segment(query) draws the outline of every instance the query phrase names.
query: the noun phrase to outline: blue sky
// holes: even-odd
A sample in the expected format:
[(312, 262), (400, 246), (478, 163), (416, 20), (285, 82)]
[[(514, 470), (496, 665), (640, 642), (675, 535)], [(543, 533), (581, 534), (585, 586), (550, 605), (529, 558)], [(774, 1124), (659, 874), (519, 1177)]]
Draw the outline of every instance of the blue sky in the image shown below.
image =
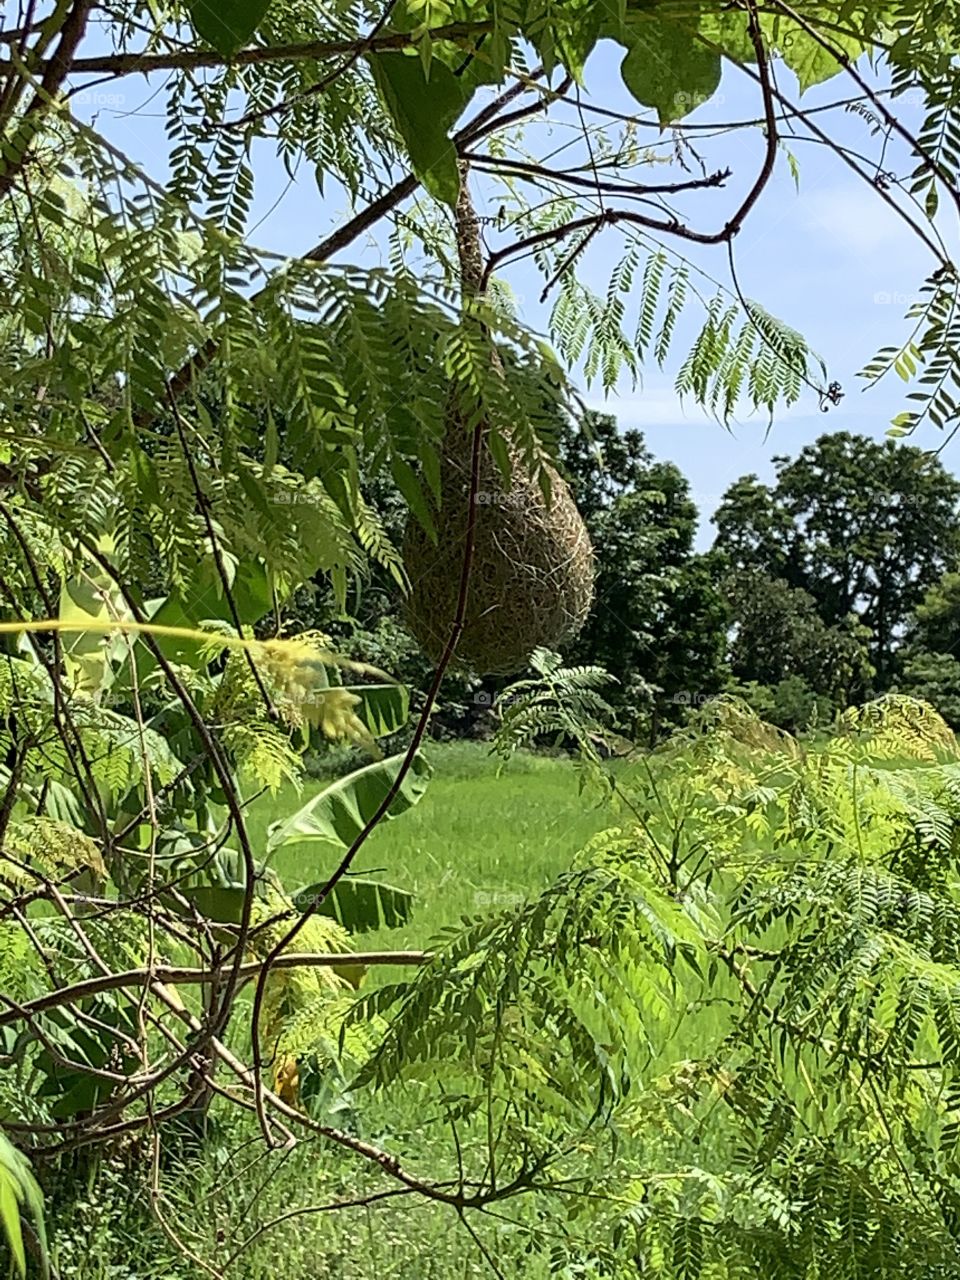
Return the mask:
[[(840, 405), (822, 414), (813, 391), (806, 391), (798, 404), (780, 414), (771, 431), (764, 415), (743, 416), (727, 430), (702, 414), (694, 404), (681, 404), (673, 388), (678, 358), (664, 370), (650, 366), (636, 388), (625, 379), (606, 400), (600, 388), (583, 388), (587, 403), (615, 414), (621, 426), (641, 428), (653, 453), (676, 462), (688, 478), (702, 518), (701, 546), (711, 541), (709, 517), (727, 486), (744, 472), (772, 475), (771, 457), (794, 452), (824, 431), (850, 430), (882, 438), (893, 415), (904, 407), (904, 386), (895, 378), (864, 394), (857, 372), (880, 346), (900, 340), (906, 332), (902, 312), (934, 264), (926, 251), (871, 189), (822, 146), (800, 141), (789, 146), (800, 167), (798, 191), (785, 155), (779, 156), (774, 178), (735, 243), (737, 268), (743, 292), (804, 334), (846, 393)], [(291, 255), (305, 251), (348, 214), (346, 198), (336, 190), (322, 199), (308, 166), (291, 183), (266, 144), (261, 144), (252, 239), (260, 246)], [(162, 86), (132, 78), (79, 95), (74, 107), (156, 177), (166, 174)], [(708, 168), (728, 165), (735, 171), (726, 191), (696, 193), (684, 208), (698, 227), (718, 228), (757, 173), (764, 143), (758, 130), (703, 144)], [(726, 69), (718, 95), (689, 119), (705, 122), (756, 117), (761, 111), (756, 87), (735, 69)], [(587, 66), (586, 85), (603, 105), (634, 113), (638, 108), (618, 78), (619, 48), (607, 42), (596, 51)], [(543, 332), (549, 310), (537, 302), (543, 281), (531, 267), (519, 261), (504, 270), (524, 321)], [(581, 259), (579, 268), (586, 282), (601, 293), (622, 247), (615, 231), (606, 231)], [(838, 111), (817, 118), (848, 145), (873, 156), (878, 148), (865, 120), (849, 112)], [(691, 260), (720, 280), (728, 280), (725, 248), (693, 250)], [(856, 92), (840, 77), (804, 95), (802, 106), (815, 106)], [(350, 248), (343, 259), (370, 263), (382, 258), (382, 241), (370, 238)], [(943, 461), (952, 470), (960, 470), (960, 437), (944, 446)], [(930, 426), (911, 442), (937, 450), (945, 440)], [(535, 146), (566, 138), (562, 124), (553, 131), (538, 125)], [(902, 177), (911, 167), (903, 151), (890, 153), (887, 166)], [(777, 80), (783, 92), (796, 99), (793, 77), (781, 68)], [(955, 227), (940, 227), (949, 244), (955, 239)]]

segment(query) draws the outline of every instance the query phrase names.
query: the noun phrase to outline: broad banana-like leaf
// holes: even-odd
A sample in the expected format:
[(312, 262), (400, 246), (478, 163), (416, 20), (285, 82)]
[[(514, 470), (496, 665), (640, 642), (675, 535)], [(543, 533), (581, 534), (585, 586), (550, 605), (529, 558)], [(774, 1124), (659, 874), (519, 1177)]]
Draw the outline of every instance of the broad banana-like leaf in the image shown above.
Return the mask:
[(26, 1277), (26, 1258), (21, 1221), (24, 1210), (28, 1211), (32, 1219), (40, 1251), (40, 1264), (44, 1278), (49, 1274), (47, 1260), (43, 1210), (43, 1197), (26, 1157), (14, 1147), (4, 1135), (0, 1132), (0, 1221), (17, 1273), (22, 1277)]
[[(268, 832), (267, 851), (271, 852), (285, 845), (316, 840), (346, 848), (351, 844), (378, 810), (398, 776), (405, 755), (398, 754), (347, 775), (321, 791), (290, 817), (271, 825)], [(384, 818), (389, 821), (417, 804), (424, 794), (432, 770), (425, 757), (419, 752)]]
[[(413, 908), (414, 895), (409, 891), (390, 884), (366, 878), (349, 875), (342, 878), (316, 908), (319, 913), (333, 917), (350, 932), (354, 933), (381, 928), (395, 928), (405, 924)], [(294, 896), (294, 902), (302, 911), (313, 904), (324, 886), (318, 883), (304, 888)]]
[(347, 691), (360, 699), (354, 710), (373, 737), (384, 737), (396, 732), (406, 723), (409, 713), (409, 692), (406, 686), (397, 684), (368, 685), (348, 686)]
[[(60, 638), (69, 685), (85, 693), (95, 696), (109, 685), (112, 674), (108, 659), (122, 653), (123, 640), (106, 636), (101, 632), (83, 632), (67, 631)], [(129, 614), (116, 588), (104, 571), (92, 565), (80, 576), (63, 583), (58, 616), (63, 623), (83, 625), (88, 622), (103, 623)]]
[(242, 886), (199, 885), (186, 887), (183, 891), (183, 896), (207, 919), (214, 922), (236, 924), (241, 922), (246, 893)]

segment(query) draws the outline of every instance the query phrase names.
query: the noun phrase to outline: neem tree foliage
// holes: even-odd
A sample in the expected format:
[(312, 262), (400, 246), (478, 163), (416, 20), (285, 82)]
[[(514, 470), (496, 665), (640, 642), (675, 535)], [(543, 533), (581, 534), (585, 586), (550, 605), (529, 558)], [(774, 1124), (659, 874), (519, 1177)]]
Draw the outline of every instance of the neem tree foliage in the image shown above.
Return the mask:
[[(298, 777), (310, 741), (386, 737), (407, 718), (405, 692), (372, 670), (355, 671), (318, 636), (273, 640), (285, 600), (320, 571), (343, 603), (372, 558), (406, 587), (403, 564), (363, 486), (385, 472), (429, 532), (453, 402), (471, 459), (458, 598), (466, 599), (483, 457), (547, 478), (539, 435), (575, 397), (570, 369), (604, 385), (669, 357), (684, 316), (700, 314), (692, 346), (679, 354), (677, 389), (727, 418), (739, 404), (773, 411), (807, 393), (829, 405), (841, 392), (798, 333), (741, 293), (735, 242), (785, 153), (785, 127), (833, 147), (829, 113), (807, 111), (794, 93), (831, 78), (870, 120), (877, 154), (837, 153), (930, 251), (906, 345), (884, 349), (864, 370), (872, 380), (894, 370), (916, 387), (893, 429), (951, 425), (957, 412), (957, 271), (939, 231), (960, 207), (956, 102), (960, 6), (945, 0), (869, 3), (542, 0), (125, 4), (23, 2), (0, 32), (0, 528), (0, 577), (7, 651), (1, 667), (3, 1102), (18, 1141), (43, 1160), (143, 1133), (158, 1165), (167, 1122), (204, 1115), (218, 1089), (253, 1112), (268, 1144), (309, 1131), (409, 1194), (442, 1203), (463, 1220), (519, 1196), (535, 1202), (533, 1248), (599, 1274), (855, 1274), (956, 1274), (956, 940), (952, 770), (884, 772), (890, 751), (928, 761), (950, 746), (939, 726), (907, 703), (850, 722), (818, 765), (743, 717), (696, 742), (693, 773), (625, 796), (623, 839), (608, 839), (542, 899), (466, 929), (413, 981), (384, 988), (342, 1037), (344, 1003), (361, 964), (346, 930), (403, 913), (402, 892), (346, 878), (370, 831), (420, 797), (429, 772), (419, 748), (464, 616), (456, 615), (408, 751), (337, 782), (271, 833), (270, 846), (317, 840), (330, 854), (328, 878), (294, 897), (251, 844), (243, 803), (255, 787)], [(331, 1121), (329, 1081), (346, 1064), (362, 1089), (417, 1077), (452, 1149), (418, 1168)], [(292, 173), (309, 174), (351, 212), (299, 260), (279, 261), (247, 234), (260, 159), (271, 153)], [(602, 708), (595, 671), (566, 670), (542, 653), (510, 719), (511, 743), (546, 723), (576, 735)], [(73, 109), (76, 97), (117, 89), (166, 108), (168, 153), (147, 173)], [(480, 185), (499, 212), (484, 222), (477, 290), (462, 298), (453, 213), (464, 181)], [(685, 118), (716, 91), (725, 68), (755, 87), (755, 118), (721, 124), (703, 141)], [(510, 271), (523, 260), (540, 271), (553, 342), (529, 332), (510, 308)], [(0, 1211), (17, 1265), (26, 1257), (16, 1206), (38, 1204), (28, 1169), (4, 1147)], [(618, 112), (591, 81), (588, 56), (614, 47), (635, 111)], [(577, 274), (596, 241), (616, 239), (621, 250), (606, 292), (593, 292)], [(347, 252), (377, 233), (387, 266), (352, 265)], [(717, 286), (684, 257), (692, 247), (717, 250)], [(236, 994), (254, 984), (248, 1042), (237, 1027)], [(902, 121), (906, 91), (925, 105), (916, 137)], [(624, 1165), (610, 1163), (610, 1141), (629, 1136)], [(681, 1011), (711, 1019), (673, 1036)]]

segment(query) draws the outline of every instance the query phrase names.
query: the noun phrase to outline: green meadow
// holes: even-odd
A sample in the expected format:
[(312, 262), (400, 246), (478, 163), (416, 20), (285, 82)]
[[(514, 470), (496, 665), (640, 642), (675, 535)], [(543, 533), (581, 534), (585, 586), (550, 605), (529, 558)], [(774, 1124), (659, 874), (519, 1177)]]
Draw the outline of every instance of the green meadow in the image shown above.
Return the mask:
[[(569, 759), (520, 753), (503, 768), (485, 745), (477, 743), (436, 743), (425, 749), (435, 773), (420, 804), (394, 821), (379, 826), (359, 853), (354, 874), (379, 878), (415, 894), (415, 907), (405, 927), (366, 933), (357, 945), (366, 948), (420, 948), (441, 928), (544, 888), (594, 834), (614, 822), (608, 810), (592, 804), (579, 790), (577, 773)], [(290, 889), (318, 881), (335, 866), (339, 852), (319, 842), (279, 849), (273, 865)], [(288, 816), (326, 784), (321, 780), (306, 783), (300, 795), (291, 787), (260, 798), (250, 809), (249, 827), (255, 848), (263, 848), (269, 823)]]

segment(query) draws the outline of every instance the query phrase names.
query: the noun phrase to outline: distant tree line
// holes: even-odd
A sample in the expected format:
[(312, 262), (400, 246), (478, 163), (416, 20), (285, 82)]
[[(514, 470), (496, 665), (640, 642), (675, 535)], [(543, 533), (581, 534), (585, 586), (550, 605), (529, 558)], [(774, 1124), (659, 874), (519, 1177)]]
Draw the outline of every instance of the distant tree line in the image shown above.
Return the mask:
[(895, 689), (927, 698), (956, 726), (960, 718), (960, 484), (931, 452), (910, 445), (843, 432), (823, 435), (793, 458), (777, 457), (772, 484), (748, 474), (729, 487), (714, 517), (717, 537), (708, 553), (693, 550), (697, 515), (685, 478), (675, 466), (653, 460), (637, 431), (618, 432), (613, 417), (593, 415), (583, 431), (567, 433), (560, 447), (593, 532), (600, 565), (596, 608), (575, 649), (577, 658), (605, 664), (619, 679), (619, 698), (646, 718), (653, 731), (682, 715), (684, 708), (722, 690), (737, 691), (769, 720), (793, 731), (829, 719), (840, 708)]
[[(554, 448), (590, 530), (597, 556), (596, 602), (586, 627), (563, 655), (570, 661), (604, 665), (618, 681), (611, 694), (626, 731), (653, 741), (717, 692), (736, 691), (769, 721), (793, 731), (829, 721), (838, 710), (890, 690), (908, 692), (929, 700), (951, 723), (960, 728), (960, 483), (931, 452), (912, 445), (843, 432), (823, 435), (793, 458), (775, 457), (772, 484), (745, 475), (730, 486), (713, 517), (717, 536), (708, 552), (695, 550), (698, 510), (680, 468), (652, 457), (639, 430), (619, 430), (613, 415), (589, 413), (583, 422), (557, 421)], [(367, 583), (347, 618), (334, 613), (328, 597), (303, 594), (297, 603), (298, 623), (330, 631), (359, 655), (422, 687), (431, 669), (403, 627), (401, 598), (386, 577)], [(478, 731), (497, 695), (497, 683), (461, 673), (450, 680), (438, 723), (454, 734)], [(395, 540), (402, 540), (403, 505), (388, 482), (370, 476), (367, 489)]]

